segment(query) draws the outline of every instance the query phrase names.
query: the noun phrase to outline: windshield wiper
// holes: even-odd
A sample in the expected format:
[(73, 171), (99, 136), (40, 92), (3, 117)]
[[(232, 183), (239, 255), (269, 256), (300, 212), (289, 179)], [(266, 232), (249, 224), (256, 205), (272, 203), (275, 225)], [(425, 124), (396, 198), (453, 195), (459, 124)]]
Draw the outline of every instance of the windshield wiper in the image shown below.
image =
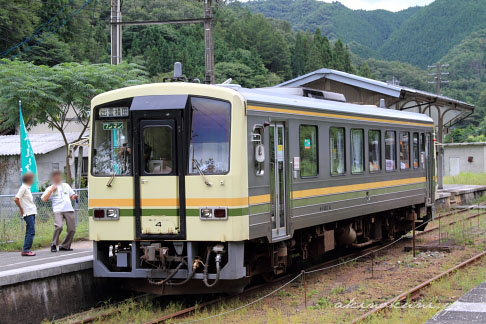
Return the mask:
[(106, 185), (106, 186), (110, 188), (111, 186), (112, 188), (112, 184), (113, 182), (115, 177), (115, 173), (113, 171), (113, 173), (109, 179)]
[(204, 183), (208, 186), (212, 186), (212, 183), (208, 181), (208, 180), (202, 170), (201, 170), (199, 162), (195, 159), (193, 158), (192, 160), (195, 165), (198, 172), (203, 179)]

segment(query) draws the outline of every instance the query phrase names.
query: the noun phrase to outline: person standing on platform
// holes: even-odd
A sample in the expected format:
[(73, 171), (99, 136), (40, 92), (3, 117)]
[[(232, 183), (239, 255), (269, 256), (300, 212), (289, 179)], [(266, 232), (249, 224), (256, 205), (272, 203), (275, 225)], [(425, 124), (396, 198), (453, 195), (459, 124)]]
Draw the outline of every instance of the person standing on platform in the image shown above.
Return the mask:
[(62, 181), (62, 173), (59, 171), (54, 171), (51, 176), (52, 183), (53, 184), (46, 189), (41, 198), (43, 202), (51, 199), (54, 216), (54, 224), (55, 228), (51, 245), (51, 252), (57, 252), (57, 246), (59, 243), (59, 237), (63, 228), (63, 219), (66, 219), (67, 231), (67, 235), (59, 247), (59, 251), (72, 251), (71, 244), (76, 230), (75, 215), (71, 200), (76, 200), (78, 197), (70, 186)]
[(19, 190), (14, 199), (14, 201), (19, 208), (22, 216), (26, 224), (26, 229), (24, 243), (23, 248), (21, 254), (23, 256), (34, 256), (37, 254), (30, 250), (32, 246), (35, 234), (35, 217), (37, 213), (37, 208), (33, 201), (33, 196), (31, 191), (31, 187), (35, 180), (35, 175), (31, 172), (26, 172), (22, 177), (22, 184)]

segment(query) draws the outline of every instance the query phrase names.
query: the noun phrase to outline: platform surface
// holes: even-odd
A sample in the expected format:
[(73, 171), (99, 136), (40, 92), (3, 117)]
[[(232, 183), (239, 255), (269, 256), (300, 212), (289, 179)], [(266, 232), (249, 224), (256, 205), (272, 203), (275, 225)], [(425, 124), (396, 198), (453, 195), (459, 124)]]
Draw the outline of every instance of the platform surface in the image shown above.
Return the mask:
[(472, 185), (452, 184), (444, 184), (442, 189), (438, 189), (439, 194), (440, 193), (445, 193), (462, 194), (474, 192), (479, 191), (484, 191), (486, 190), (486, 186), (482, 185)]
[(463, 296), (457, 301), (452, 304), (445, 309), (437, 313), (433, 318), (426, 322), (426, 324), (467, 324), (486, 323), (486, 283), (483, 283), (474, 288)]
[(21, 256), (20, 252), (0, 252), (0, 286), (9, 285), (31, 280), (39, 279), (47, 277), (54, 276), (64, 273), (79, 271), (92, 268), (92, 262), (93, 258), (92, 253), (92, 242), (76, 242), (72, 244), (73, 251), (60, 251), (55, 253), (50, 252), (50, 248), (35, 250), (37, 255), (33, 257), (27, 257)]

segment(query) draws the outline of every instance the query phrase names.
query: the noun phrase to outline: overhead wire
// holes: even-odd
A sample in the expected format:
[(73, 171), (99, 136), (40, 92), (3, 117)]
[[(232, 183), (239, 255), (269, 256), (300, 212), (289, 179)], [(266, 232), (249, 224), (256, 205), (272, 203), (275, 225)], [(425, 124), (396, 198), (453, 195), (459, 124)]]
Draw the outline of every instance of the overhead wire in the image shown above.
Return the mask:
[[(71, 20), (79, 14), (84, 8), (90, 4), (92, 0), (87, 0), (83, 5), (75, 10), (65, 19), (56, 27), (53, 29), (48, 29), (48, 34), (43, 37), (31, 45), (21, 52), (15, 55), (11, 56), (11, 59), (14, 59), (20, 55), (29, 51), (35, 46), (40, 44), (41, 43), (47, 38), (56, 32), (61, 28), (64, 26)], [(3, 56), (5, 54), (0, 53), (0, 56)], [(25, 41), (21, 43), (25, 44), (27, 42)], [(12, 50), (6, 50), (9, 52)], [(17, 44), (15, 48), (19, 47), (17, 46)], [(52, 19), (51, 17), (50, 22)], [(32, 37), (28, 38), (31, 39)]]
[[(52, 23), (54, 20), (56, 18), (65, 10), (66, 6), (63, 6), (58, 12), (55, 16), (51, 17), (48, 21), (36, 29), (34, 32), (21, 42), (4, 51), (0, 53), (0, 56), (4, 56), (8, 54), (14, 50), (25, 44), (38, 35), (42, 29)], [(70, 3), (74, 0), (70, 0), (70, 2), (68, 3)]]

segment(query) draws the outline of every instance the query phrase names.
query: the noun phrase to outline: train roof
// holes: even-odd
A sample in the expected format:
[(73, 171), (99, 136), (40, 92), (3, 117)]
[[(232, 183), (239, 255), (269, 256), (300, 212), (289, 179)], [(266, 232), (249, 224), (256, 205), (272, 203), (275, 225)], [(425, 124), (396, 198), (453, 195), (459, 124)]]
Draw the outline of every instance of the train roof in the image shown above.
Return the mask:
[(424, 114), (396, 110), (394, 109), (382, 108), (371, 105), (363, 105), (341, 102), (334, 100), (305, 97), (296, 90), (301, 88), (258, 88), (250, 89), (232, 85), (226, 85), (239, 92), (247, 101), (252, 102), (271, 105), (286, 106), (290, 108), (294, 107), (309, 108), (328, 111), (367, 116), (393, 118), (411, 121), (433, 123), (433, 119)]

